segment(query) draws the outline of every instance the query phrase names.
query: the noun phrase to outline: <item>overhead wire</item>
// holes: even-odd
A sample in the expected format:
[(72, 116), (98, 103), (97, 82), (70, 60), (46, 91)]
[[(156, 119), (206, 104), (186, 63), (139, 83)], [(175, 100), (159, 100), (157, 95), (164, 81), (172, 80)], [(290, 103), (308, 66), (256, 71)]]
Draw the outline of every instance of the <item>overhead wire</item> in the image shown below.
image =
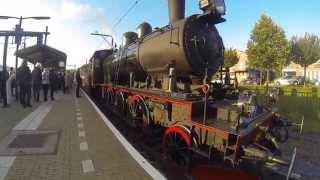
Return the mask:
[(129, 14), (131, 10), (133, 10), (136, 5), (141, 1), (143, 0), (136, 0), (128, 10), (124, 13), (112, 27), (113, 30), (118, 26), (125, 17)]
[(111, 47), (112, 47), (111, 43), (104, 37), (103, 36), (99, 36), (103, 39), (102, 40), (96, 48), (96, 49), (101, 47), (104, 43), (106, 43)]
[[(115, 32), (115, 29), (122, 21), (134, 8), (140, 1), (143, 1), (141, 0), (136, 0), (124, 14), (120, 17), (112, 27), (112, 31)], [(111, 46), (109, 41), (106, 41), (108, 40), (104, 37), (102, 37), (104, 41), (103, 40), (100, 44), (99, 42), (99, 46), (97, 46), (97, 48), (101, 46), (102, 46), (103, 43), (106, 42)]]
[[(156, 8), (152, 9), (151, 10), (153, 14), (161, 15), (162, 18), (163, 14), (164, 13), (160, 13), (158, 12), (163, 11), (163, 8), (167, 7), (167, 0), (161, 0), (159, 1), (161, 5), (156, 6)], [(145, 13), (141, 18), (143, 20), (145, 20), (149, 18), (150, 14)]]
[[(112, 31), (115, 32), (115, 29), (123, 20), (135, 7), (140, 1), (143, 1), (141, 0), (136, 0), (124, 14), (120, 17), (112, 27)], [(106, 43), (107, 41), (110, 46), (110, 42), (108, 42), (106, 38), (104, 37), (102, 37), (104, 41), (101, 42), (98, 47), (102, 46), (102, 45), (105, 41)]]
[[(115, 29), (122, 21), (134, 8), (141, 0), (136, 0), (131, 6), (118, 20), (112, 27), (113, 32), (115, 32)], [(119, 63), (116, 68), (116, 75), (115, 80), (117, 84), (119, 79), (120, 64), (121, 63)], [(121, 50), (121, 48), (119, 53), (120, 55), (120, 59), (122, 55)]]

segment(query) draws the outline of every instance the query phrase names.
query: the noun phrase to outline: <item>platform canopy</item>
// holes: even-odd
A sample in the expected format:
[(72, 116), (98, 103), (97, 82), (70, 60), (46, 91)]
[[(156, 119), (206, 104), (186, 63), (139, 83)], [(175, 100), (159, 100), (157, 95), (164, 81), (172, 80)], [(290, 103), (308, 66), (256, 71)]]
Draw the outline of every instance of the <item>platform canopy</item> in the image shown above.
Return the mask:
[(42, 45), (37, 45), (28, 47), (17, 51), (16, 54), (18, 57), (28, 61), (29, 62), (35, 64), (38, 62), (42, 64), (43, 67), (48, 67), (61, 68), (65, 69), (66, 65), (66, 63), (67, 55), (63, 52), (49, 46), (41, 44)]

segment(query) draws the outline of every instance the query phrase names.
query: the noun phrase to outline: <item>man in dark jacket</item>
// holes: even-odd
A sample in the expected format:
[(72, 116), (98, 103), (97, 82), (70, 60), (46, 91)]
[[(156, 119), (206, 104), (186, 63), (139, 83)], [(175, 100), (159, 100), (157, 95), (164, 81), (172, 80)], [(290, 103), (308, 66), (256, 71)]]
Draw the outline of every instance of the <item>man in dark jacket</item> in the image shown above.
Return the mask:
[(3, 103), (3, 107), (8, 107), (7, 100), (6, 83), (9, 77), (9, 73), (7, 71), (3, 72), (5, 71), (0, 71), (0, 95), (1, 93), (0, 98), (1, 98)]
[(28, 66), (26, 61), (23, 61), (22, 65), (18, 68), (17, 74), (17, 78), (18, 84), (20, 88), (20, 102), (23, 107), (32, 107), (30, 102), (31, 94), (31, 85), (32, 77), (31, 72)]
[(40, 64), (37, 64), (35, 68), (34, 68), (32, 72), (32, 76), (33, 92), (34, 100), (38, 102), (39, 102), (40, 90), (42, 78), (42, 74), (40, 73), (42, 73), (40, 68)]
[(82, 84), (82, 80), (80, 75), (80, 71), (79, 68), (76, 72), (76, 77), (75, 77), (77, 85), (76, 90), (76, 97), (79, 97), (77, 98), (81, 97), (79, 93), (80, 88)]
[(66, 84), (65, 79), (65, 72), (62, 72), (60, 78), (59, 82), (60, 80), (62, 90), (64, 94), (66, 93), (66, 89), (65, 82)]

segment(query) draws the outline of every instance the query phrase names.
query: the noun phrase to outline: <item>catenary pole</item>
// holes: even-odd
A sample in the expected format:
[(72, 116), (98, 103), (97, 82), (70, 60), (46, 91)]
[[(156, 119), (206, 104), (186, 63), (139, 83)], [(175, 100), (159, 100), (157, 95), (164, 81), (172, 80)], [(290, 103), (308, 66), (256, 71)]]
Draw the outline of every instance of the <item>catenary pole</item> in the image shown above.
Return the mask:
[(4, 48), (3, 55), (3, 72), (2, 70), (3, 76), (2, 74), (3, 81), (1, 82), (2, 84), (2, 88), (1, 92), (3, 97), (3, 107), (7, 107), (8, 106), (7, 101), (7, 94), (6, 94), (7, 92), (6, 87), (7, 71), (7, 67), (6, 63), (7, 59), (7, 54), (8, 40), (9, 36), (5, 36)]

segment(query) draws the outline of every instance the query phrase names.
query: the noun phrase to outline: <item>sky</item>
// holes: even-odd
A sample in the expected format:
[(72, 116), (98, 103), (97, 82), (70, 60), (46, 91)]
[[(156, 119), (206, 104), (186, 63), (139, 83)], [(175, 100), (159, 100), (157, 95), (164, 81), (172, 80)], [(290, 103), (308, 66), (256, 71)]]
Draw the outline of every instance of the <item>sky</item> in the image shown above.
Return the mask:
[[(50, 34), (48, 38), (48, 45), (58, 49), (67, 53), (68, 57), (67, 61), (67, 65), (78, 65), (85, 64), (96, 50), (105, 48), (109, 46), (102, 38), (89, 35), (96, 31), (114, 36), (116, 42), (120, 43), (122, 34), (127, 31), (134, 31), (139, 24), (143, 22), (148, 22), (154, 27), (162, 27), (169, 23), (168, 17), (167, 0), (140, 0), (138, 4), (125, 16), (117, 26), (114, 26), (119, 19), (132, 5), (137, 0), (0, 0), (0, 15), (17, 16), (50, 16), (51, 20), (24, 20), (22, 25), (24, 30), (33, 31), (44, 31), (48, 25)], [(254, 25), (262, 14), (268, 15), (279, 25), (284, 29), (288, 38), (290, 38), (294, 35), (302, 36), (307, 32), (316, 34), (320, 36), (320, 25), (319, 21), (320, 15), (320, 0), (314, 0), (302, 1), (300, 0), (226, 0), (227, 13), (225, 16), (226, 22), (217, 25), (219, 32), (223, 39), (226, 48), (232, 47), (241, 50), (245, 50), (247, 41), (250, 37), (250, 33)], [(186, 0), (186, 16), (201, 12), (198, 7), (198, 0)], [(0, 30), (12, 30), (14, 25), (18, 23), (17, 19), (7, 20), (0, 20)], [(15, 45), (10, 43), (8, 51), (8, 65), (14, 66), (14, 59)], [(2, 58), (4, 37), (0, 37), (0, 56)], [(35, 44), (35, 39), (26, 39), (26, 46), (30, 46)]]

